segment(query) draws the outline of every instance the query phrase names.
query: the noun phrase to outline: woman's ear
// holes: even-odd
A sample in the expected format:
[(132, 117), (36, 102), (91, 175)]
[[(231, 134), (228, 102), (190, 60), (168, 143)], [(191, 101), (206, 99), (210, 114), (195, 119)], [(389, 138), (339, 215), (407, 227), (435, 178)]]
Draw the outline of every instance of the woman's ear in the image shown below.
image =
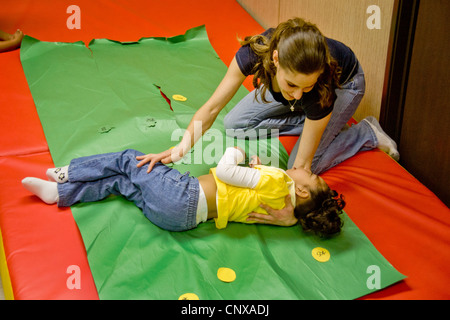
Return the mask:
[(303, 186), (299, 185), (296, 185), (295, 189), (296, 195), (303, 199), (307, 199), (310, 198), (310, 194), (308, 189)]
[(278, 69), (279, 61), (278, 56), (278, 52), (279, 51), (275, 50), (274, 49), (273, 54), (272, 56), (275, 67), (277, 67)]

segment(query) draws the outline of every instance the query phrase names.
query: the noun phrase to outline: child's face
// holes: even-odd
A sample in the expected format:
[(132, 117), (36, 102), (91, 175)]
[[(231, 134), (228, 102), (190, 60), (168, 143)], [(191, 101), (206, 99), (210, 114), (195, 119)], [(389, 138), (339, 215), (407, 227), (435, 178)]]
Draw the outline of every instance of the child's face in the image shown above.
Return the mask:
[(314, 174), (310, 171), (303, 168), (294, 168), (286, 170), (286, 172), (291, 178), (294, 182), (296, 186), (304, 186), (309, 188), (310, 189), (315, 189), (324, 184), (325, 183), (323, 179), (317, 175)]

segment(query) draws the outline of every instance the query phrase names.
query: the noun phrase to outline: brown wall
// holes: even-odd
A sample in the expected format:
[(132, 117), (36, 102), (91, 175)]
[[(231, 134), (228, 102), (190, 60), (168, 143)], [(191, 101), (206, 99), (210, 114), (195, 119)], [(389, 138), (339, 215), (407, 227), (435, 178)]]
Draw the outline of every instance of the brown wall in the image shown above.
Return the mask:
[(450, 44), (448, 40), (450, 4), (449, 0), (424, 0), (420, 2), (416, 27), (404, 107), (399, 148), (402, 165), (417, 178), (433, 191), (449, 206), (450, 202), (450, 190), (449, 186), (450, 170), (450, 86), (449, 74), (450, 66), (449, 60)]

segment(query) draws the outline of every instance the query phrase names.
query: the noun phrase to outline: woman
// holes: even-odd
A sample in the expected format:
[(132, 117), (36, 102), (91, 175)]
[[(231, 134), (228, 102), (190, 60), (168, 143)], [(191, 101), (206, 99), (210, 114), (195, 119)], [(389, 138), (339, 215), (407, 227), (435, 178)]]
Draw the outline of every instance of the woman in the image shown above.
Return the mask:
[[(396, 153), (395, 143), (385, 135), (374, 118), (360, 123), (341, 133), (342, 129), (352, 116), (360, 102), (365, 90), (364, 72), (352, 50), (340, 42), (325, 38), (314, 24), (309, 23), (298, 17), (282, 23), (275, 29), (270, 29), (260, 35), (246, 38), (241, 47), (233, 59), (225, 76), (211, 97), (194, 115), (179, 145), (158, 154), (149, 154), (138, 157), (140, 167), (149, 162), (148, 173), (159, 160), (164, 164), (180, 160), (202, 135), (194, 131), (194, 122), (201, 121), (202, 134), (210, 128), (219, 113), (235, 94), (247, 76), (254, 75), (255, 90), (248, 95), (225, 116), (225, 127), (228, 133), (236, 137), (245, 136), (248, 130), (257, 130), (277, 129), (278, 134), (301, 135), (290, 156), (288, 167), (301, 168), (318, 174), (352, 156), (358, 151), (384, 147), (386, 143), (385, 149)], [(285, 224), (287, 220), (292, 220), (293, 209), (287, 202), (284, 210), (270, 210), (269, 215), (263, 216), (256, 214), (252, 216), (255, 221), (276, 224)]]
[(247, 38), (243, 46), (236, 55), (237, 64), (245, 75), (254, 74), (254, 84), (257, 89), (241, 101), (225, 118), (225, 123), (228, 128), (245, 129), (237, 131), (242, 135), (249, 129), (278, 129), (280, 134), (302, 135), (291, 154), (288, 167), (302, 167), (318, 174), (320, 158), (355, 112), (361, 100), (365, 90), (364, 74), (355, 55), (350, 48), (337, 41), (325, 38), (316, 26), (298, 18), (280, 24), (276, 29), (269, 29), (261, 35)]

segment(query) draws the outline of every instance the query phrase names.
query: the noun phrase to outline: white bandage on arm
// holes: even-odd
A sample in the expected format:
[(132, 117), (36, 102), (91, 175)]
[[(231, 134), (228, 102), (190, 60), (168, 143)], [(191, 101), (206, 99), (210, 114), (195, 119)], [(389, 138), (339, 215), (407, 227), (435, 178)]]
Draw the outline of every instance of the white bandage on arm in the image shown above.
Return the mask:
[(260, 171), (256, 169), (245, 167), (238, 166), (245, 158), (245, 154), (240, 150), (233, 147), (228, 147), (225, 152), (218, 164), (216, 170), (216, 174), (219, 179), (224, 182), (228, 184), (240, 187), (251, 188), (255, 188), (260, 178)]

